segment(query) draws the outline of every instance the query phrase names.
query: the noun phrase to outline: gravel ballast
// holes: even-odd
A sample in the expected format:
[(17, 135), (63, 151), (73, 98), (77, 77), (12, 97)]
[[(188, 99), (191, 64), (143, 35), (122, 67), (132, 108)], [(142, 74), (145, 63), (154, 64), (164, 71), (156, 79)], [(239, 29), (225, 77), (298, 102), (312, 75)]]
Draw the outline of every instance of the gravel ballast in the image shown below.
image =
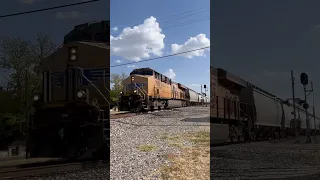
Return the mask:
[(312, 177), (319, 177), (315, 174), (320, 172), (320, 144), (304, 144), (304, 137), (300, 137), (301, 143), (296, 144), (291, 140), (275, 142), (260, 142), (220, 147), (213, 147), (211, 150), (211, 160), (212, 168), (211, 175), (216, 179), (269, 179), (274, 178), (281, 179), (308, 179)]
[[(181, 135), (189, 132), (210, 131), (209, 120), (209, 107), (186, 107), (168, 111), (153, 112), (148, 114), (113, 120), (111, 126), (111, 174), (110, 176), (112, 180), (141, 179), (158, 179), (159, 177), (158, 169), (167, 163), (168, 163), (163, 156), (170, 153), (179, 154), (180, 152), (179, 148), (167, 145), (169, 144), (160, 137), (166, 134), (171, 136), (176, 135)], [(147, 145), (153, 147), (153, 150), (148, 152), (143, 152), (139, 147)]]

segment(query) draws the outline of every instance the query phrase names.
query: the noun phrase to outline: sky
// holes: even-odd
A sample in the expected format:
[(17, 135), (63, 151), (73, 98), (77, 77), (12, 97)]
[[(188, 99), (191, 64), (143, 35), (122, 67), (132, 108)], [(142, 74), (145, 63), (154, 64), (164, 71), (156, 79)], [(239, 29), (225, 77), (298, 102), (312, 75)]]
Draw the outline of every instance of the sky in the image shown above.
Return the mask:
[[(309, 76), (309, 82), (313, 80), (314, 86), (316, 114), (320, 118), (320, 80), (317, 78), (320, 77), (320, 10), (320, 1), (314, 0), (305, 1), (293, 0), (272, 1), (266, 0), (261, 1), (251, 0), (240, 1), (236, 0), (222, 1), (224, 0), (213, 0), (211, 6), (211, 32), (213, 39), (211, 51), (213, 54), (211, 61), (212, 66), (225, 69), (232, 73), (237, 75), (263, 89), (284, 99), (292, 97), (291, 89), (290, 70), (294, 70), (296, 81), (295, 87), (296, 93), (296, 97), (303, 99), (303, 87), (300, 82), (300, 74), (305, 71)], [(308, 102), (312, 105), (312, 93), (308, 98)]]
[[(163, 0), (159, 1), (141, 0), (132, 1), (124, 0), (111, 0), (111, 73), (120, 74), (124, 72), (128, 75), (133, 69), (149, 67), (160, 73), (166, 75), (175, 81), (185, 85), (199, 92), (201, 91), (201, 84), (206, 84), (209, 88), (210, 78), (210, 73), (209, 48), (204, 50), (193, 52), (179, 56), (174, 56), (146, 62), (141, 62), (144, 60), (192, 50), (210, 46), (210, 20), (209, 22), (210, 10), (210, 0), (198, 0), (196, 4), (194, 0)], [(119, 66), (119, 65), (133, 62), (137, 62), (136, 64)]]
[[(56, 45), (61, 45), (63, 42), (64, 35), (71, 31), (75, 25), (93, 21), (110, 20), (110, 11), (109, 13), (110, 0), (102, 0), (102, 1), (86, 4), (41, 12), (24, 15), (9, 17), (0, 19), (1, 28), (0, 29), (0, 36), (11, 37), (18, 37), (27, 40), (34, 41), (38, 32), (48, 35)], [(0, 15), (10, 14), (15, 13), (62, 5), (84, 1), (85, 0), (14, 0), (0, 1)], [(4, 76), (8, 76), (3, 70), (0, 74), (0, 86), (5, 80)]]

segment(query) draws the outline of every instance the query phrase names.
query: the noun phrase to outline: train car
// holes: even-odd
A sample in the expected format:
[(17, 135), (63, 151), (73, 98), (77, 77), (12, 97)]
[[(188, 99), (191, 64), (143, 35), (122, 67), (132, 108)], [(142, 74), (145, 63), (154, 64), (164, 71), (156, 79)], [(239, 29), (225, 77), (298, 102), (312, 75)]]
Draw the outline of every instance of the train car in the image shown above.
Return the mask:
[(195, 104), (199, 102), (198, 93), (186, 87), (179, 83), (173, 81), (169, 78), (162, 74), (157, 72), (150, 68), (139, 68), (141, 69), (136, 69), (131, 72), (129, 77), (124, 80), (123, 83), (124, 88), (120, 95), (119, 104), (119, 110), (128, 110), (136, 112), (145, 110), (149, 110), (169, 108), (173, 108), (182, 107)]
[(41, 92), (37, 92), (33, 98), (33, 111), (30, 116), (28, 124), (29, 128), (27, 142), (27, 153), (31, 158), (42, 157), (61, 157), (70, 159), (87, 158), (93, 158), (104, 159), (108, 158), (109, 138), (110, 131), (109, 114), (110, 97), (109, 93), (110, 85), (110, 62), (108, 58), (110, 53), (110, 44), (107, 42), (99, 42), (100, 38), (96, 39), (96, 33), (109, 33), (109, 31), (98, 30), (97, 32), (91, 31), (92, 40), (88, 41), (87, 37), (83, 37), (85, 41), (81, 41), (81, 35), (93, 26), (104, 27), (108, 26), (106, 20), (95, 24), (86, 24), (83, 29), (75, 29), (65, 37), (65, 43), (52, 54), (43, 61), (40, 68), (43, 76), (42, 87)]
[(197, 105), (199, 102), (199, 94), (195, 91), (191, 89), (190, 89), (186, 92), (189, 93), (190, 98), (189, 101), (189, 105), (192, 106)]
[[(288, 136), (294, 133), (292, 129), (295, 124), (299, 124), (299, 133), (305, 133), (306, 129), (306, 115), (304, 110), (300, 104), (296, 105), (297, 122), (294, 122), (292, 115), (293, 109), (293, 105), (287, 101), (280, 98), (222, 69), (218, 68), (218, 69), (211, 67), (211, 101), (210, 110), (211, 132), (212, 143), (223, 143), (233, 141), (249, 141), (253, 140)], [(312, 123), (310, 120), (310, 127), (311, 131), (315, 131), (319, 125), (320, 119), (316, 118)], [(310, 118), (313, 115), (308, 114)]]

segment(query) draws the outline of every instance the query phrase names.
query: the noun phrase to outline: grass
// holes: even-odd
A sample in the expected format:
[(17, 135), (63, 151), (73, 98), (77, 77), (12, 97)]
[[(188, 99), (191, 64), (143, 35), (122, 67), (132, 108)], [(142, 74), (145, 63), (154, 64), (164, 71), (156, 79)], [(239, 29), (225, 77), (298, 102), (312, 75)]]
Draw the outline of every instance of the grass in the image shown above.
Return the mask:
[(153, 145), (142, 145), (138, 147), (139, 150), (143, 152), (149, 152), (153, 151), (157, 149), (157, 147)]
[[(163, 166), (160, 170), (161, 175), (161, 179), (166, 180), (166, 179), (179, 180), (186, 180), (190, 179), (205, 180), (210, 179), (210, 136), (209, 132), (198, 132), (196, 133), (190, 133), (183, 135), (184, 139), (178, 138), (174, 138), (174, 140), (180, 139), (181, 140), (188, 141), (194, 143), (194, 146), (190, 147), (181, 147), (182, 155), (168, 154), (163, 157), (170, 162), (170, 165)], [(169, 141), (170, 145), (175, 144), (181, 146), (183, 145), (175, 141)], [(166, 139), (171, 139), (169, 135)]]
[(178, 136), (171, 136), (166, 133), (164, 133), (160, 138), (160, 139), (170, 141), (177, 141), (181, 138)]

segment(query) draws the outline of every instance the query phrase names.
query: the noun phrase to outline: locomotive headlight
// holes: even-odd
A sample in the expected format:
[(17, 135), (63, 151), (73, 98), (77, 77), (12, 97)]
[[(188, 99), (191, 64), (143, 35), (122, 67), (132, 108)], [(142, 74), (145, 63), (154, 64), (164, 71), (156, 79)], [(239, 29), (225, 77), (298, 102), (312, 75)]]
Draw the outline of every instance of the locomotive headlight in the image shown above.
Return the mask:
[(120, 93), (121, 94), (123, 94), (122, 90)]
[(69, 60), (72, 61), (76, 61), (77, 60), (78, 48), (75, 46), (71, 47), (69, 47)]
[(134, 90), (134, 93), (137, 93), (137, 90)]
[(75, 48), (71, 48), (70, 51), (70, 53), (75, 54), (76, 53), (76, 49)]
[(82, 90), (81, 90), (77, 92), (77, 96), (79, 99), (85, 97), (85, 92)]
[(39, 101), (40, 98), (39, 95), (34, 95), (33, 100), (35, 101)]
[(75, 61), (76, 59), (76, 55), (71, 55), (70, 60)]

